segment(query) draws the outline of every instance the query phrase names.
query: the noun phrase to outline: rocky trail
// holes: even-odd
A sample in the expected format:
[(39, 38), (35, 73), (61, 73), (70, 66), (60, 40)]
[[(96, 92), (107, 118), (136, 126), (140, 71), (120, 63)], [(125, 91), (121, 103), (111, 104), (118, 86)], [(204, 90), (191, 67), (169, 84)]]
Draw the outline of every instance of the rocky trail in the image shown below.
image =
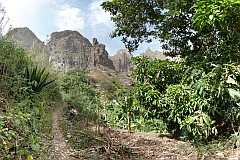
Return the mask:
[[(77, 158), (72, 157), (70, 150), (71, 150), (68, 145), (65, 138), (62, 133), (59, 123), (60, 119), (62, 116), (62, 112), (63, 108), (61, 107), (55, 106), (52, 112), (52, 117), (53, 121), (52, 126), (53, 140), (52, 145), (53, 150), (48, 158), (48, 160), (80, 160)], [(57, 105), (61, 105), (63, 104), (59, 104)]]

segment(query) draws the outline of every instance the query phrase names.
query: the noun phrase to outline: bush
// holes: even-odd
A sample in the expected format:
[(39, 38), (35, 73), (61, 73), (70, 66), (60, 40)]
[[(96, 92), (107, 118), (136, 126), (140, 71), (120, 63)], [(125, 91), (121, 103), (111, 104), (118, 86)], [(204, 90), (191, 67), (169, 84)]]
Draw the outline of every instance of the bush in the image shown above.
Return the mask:
[(41, 157), (42, 159), (46, 154), (44, 148), (44, 144), (43, 140), (45, 135), (49, 135), (51, 131), (51, 124), (50, 115), (49, 115), (46, 101), (49, 97), (44, 96), (38, 92), (38, 94), (29, 94), (29, 88), (32, 86), (26, 83), (27, 80), (24, 77), (24, 70), (33, 63), (27, 58), (27, 52), (13, 43), (8, 41), (4, 39), (0, 39), (0, 91), (1, 89), (0, 98), (0, 152), (1, 158), (6, 159), (33, 159)]
[[(142, 110), (141, 115), (144, 122), (153, 119), (162, 119), (167, 126), (168, 132), (169, 132), (176, 136), (186, 136), (191, 139), (198, 139), (202, 140), (206, 139), (210, 139), (220, 135), (228, 135), (234, 132), (236, 122), (238, 121), (240, 108), (239, 107), (240, 93), (239, 89), (240, 71), (237, 65), (231, 63), (227, 64), (221, 64), (215, 65), (209, 62), (203, 62), (192, 67), (187, 67), (182, 60), (182, 62), (173, 62), (157, 60), (151, 62), (144, 57), (135, 59), (136, 69), (133, 74), (133, 76), (136, 80), (134, 97), (136, 101), (134, 105), (138, 107), (138, 111)], [(203, 63), (206, 63), (204, 68), (202, 69)]]
[(216, 135), (229, 134), (233, 132), (233, 127), (238, 119), (240, 109), (238, 105), (239, 99), (234, 96), (239, 94), (239, 83), (240, 73), (238, 68), (232, 64), (227, 64), (223, 65), (218, 65), (213, 68), (210, 72), (206, 73), (205, 71), (192, 69), (190, 76), (183, 82), (185, 84), (174, 85), (170, 85), (167, 89), (166, 94), (162, 94), (161, 98), (159, 100), (159, 110), (156, 112), (160, 114), (159, 116), (164, 118), (168, 125), (169, 130), (174, 131), (180, 132), (180, 135), (183, 130), (187, 131), (190, 137), (192, 136), (196, 139), (205, 139), (213, 137)]
[(99, 98), (99, 94), (95, 88), (91, 85), (91, 82), (89, 78), (82, 72), (77, 72), (75, 73), (63, 74), (60, 80), (60, 84), (62, 92), (62, 96), (65, 101), (67, 101), (69, 108), (69, 110), (74, 109), (84, 117), (86, 117), (92, 120), (96, 120), (98, 117), (97, 113), (98, 113), (100, 103)]
[(2, 38), (0, 38), (0, 91), (1, 89), (0, 97), (3, 93), (5, 98), (6, 98), (13, 95), (16, 91), (16, 84), (18, 87), (23, 83), (23, 79), (21, 77), (24, 71), (23, 69), (25, 68), (31, 63), (27, 57), (27, 55), (25, 51), (17, 46), (17, 45), (10, 41), (8, 41)]

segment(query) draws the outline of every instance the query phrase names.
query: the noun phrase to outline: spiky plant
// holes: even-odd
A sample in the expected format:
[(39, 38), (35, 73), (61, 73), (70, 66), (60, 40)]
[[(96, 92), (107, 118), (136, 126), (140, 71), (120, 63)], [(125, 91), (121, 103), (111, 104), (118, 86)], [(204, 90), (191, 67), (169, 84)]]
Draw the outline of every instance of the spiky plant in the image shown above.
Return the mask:
[(25, 69), (25, 73), (24, 76), (27, 80), (27, 83), (31, 90), (31, 92), (35, 93), (39, 93), (40, 92), (46, 87), (50, 84), (56, 80), (47, 81), (47, 80), (49, 76), (49, 72), (46, 73), (45, 68), (43, 69), (39, 69), (36, 65), (35, 67), (31, 68), (33, 67), (28, 67)]

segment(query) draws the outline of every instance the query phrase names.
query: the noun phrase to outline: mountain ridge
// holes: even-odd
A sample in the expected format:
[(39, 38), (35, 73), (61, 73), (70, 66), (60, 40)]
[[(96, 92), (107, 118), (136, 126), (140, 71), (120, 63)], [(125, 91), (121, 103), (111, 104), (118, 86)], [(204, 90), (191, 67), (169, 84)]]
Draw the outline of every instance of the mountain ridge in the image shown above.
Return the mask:
[[(68, 30), (57, 32), (51, 33), (50, 38), (47, 43), (42, 42), (28, 27), (24, 27), (22, 28), (15, 28), (9, 31), (4, 37), (12, 39), (14, 41), (30, 52), (31, 59), (39, 65), (39, 64), (46, 68), (46, 66), (53, 70), (60, 72), (65, 72), (87, 70), (91, 73), (90, 76), (94, 76), (99, 82), (102, 79), (97, 79), (103, 75), (107, 75), (111, 78), (108, 79), (118, 79), (123, 85), (128, 86), (133, 84), (133, 81), (130, 77), (131, 72), (133, 71), (133, 67), (131, 63), (131, 58), (134, 56), (126, 49), (120, 49), (114, 56), (109, 56), (105, 45), (98, 42), (97, 38), (93, 38), (92, 43), (85, 37), (77, 31)], [(147, 57), (152, 60), (158, 58), (166, 59), (163, 54), (157, 51), (151, 51), (150, 48), (145, 53), (141, 54)], [(95, 73), (92, 72), (99, 72)]]

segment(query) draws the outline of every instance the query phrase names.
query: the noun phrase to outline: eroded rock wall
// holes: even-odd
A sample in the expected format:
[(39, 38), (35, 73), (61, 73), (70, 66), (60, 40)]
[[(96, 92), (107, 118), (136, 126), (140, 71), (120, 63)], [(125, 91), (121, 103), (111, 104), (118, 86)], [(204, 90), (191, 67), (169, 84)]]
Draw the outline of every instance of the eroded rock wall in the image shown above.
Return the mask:
[(79, 70), (88, 68), (89, 63), (89, 59), (91, 59), (91, 49), (92, 45), (87, 38), (83, 37), (79, 32), (66, 30), (66, 31), (52, 33), (51, 36), (50, 40), (47, 44), (47, 49), (49, 56), (50, 54), (49, 61), (51, 65), (51, 66), (54, 70), (58, 70), (62, 71), (67, 72), (70, 70), (79, 69)]

